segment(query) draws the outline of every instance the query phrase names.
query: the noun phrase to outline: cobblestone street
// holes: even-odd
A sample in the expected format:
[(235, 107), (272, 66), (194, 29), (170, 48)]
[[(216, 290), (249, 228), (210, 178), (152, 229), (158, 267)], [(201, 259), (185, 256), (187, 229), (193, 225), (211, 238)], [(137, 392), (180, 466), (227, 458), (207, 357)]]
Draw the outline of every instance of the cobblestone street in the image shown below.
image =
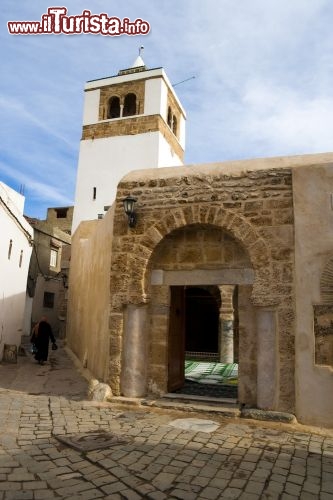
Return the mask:
[(47, 499), (52, 498), (83, 499), (105, 498), (134, 500), (144, 498), (160, 500), (167, 499), (272, 499), (333, 500), (333, 431), (309, 428), (298, 425), (259, 422), (243, 419), (229, 419), (213, 413), (200, 413), (112, 403), (97, 403), (86, 400), (87, 382), (76, 369), (64, 350), (60, 347), (45, 366), (36, 365), (31, 356), (19, 357), (18, 365), (0, 364), (0, 499)]

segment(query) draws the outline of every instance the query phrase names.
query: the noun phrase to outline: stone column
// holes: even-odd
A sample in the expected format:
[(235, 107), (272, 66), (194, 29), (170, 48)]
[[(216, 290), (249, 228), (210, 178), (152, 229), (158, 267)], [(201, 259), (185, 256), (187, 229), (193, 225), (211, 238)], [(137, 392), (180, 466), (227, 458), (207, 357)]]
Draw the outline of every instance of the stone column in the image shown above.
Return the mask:
[(122, 358), (121, 383), (121, 395), (128, 397), (142, 397), (146, 395), (147, 391), (147, 364), (148, 360), (147, 349), (147, 305), (139, 305), (128, 304), (125, 315), (124, 336)]
[(277, 357), (278, 351), (277, 347), (276, 316), (276, 312), (274, 309), (262, 307), (256, 307), (257, 338), (257, 406), (261, 409), (270, 409), (274, 410), (276, 405), (276, 396), (278, 392), (278, 381), (277, 372), (278, 362)]
[(221, 295), (221, 307), (219, 313), (219, 342), (220, 362), (226, 364), (234, 362), (234, 319), (233, 296), (235, 285), (224, 285), (219, 287)]

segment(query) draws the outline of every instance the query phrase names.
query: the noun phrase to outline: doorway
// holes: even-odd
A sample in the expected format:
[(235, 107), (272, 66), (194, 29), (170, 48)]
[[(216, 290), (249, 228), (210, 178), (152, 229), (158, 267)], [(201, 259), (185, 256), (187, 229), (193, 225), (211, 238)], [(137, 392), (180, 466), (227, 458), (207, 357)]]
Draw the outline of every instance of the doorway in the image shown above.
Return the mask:
[(237, 399), (238, 363), (221, 363), (221, 331), (222, 325), (221, 318), (222, 304), (220, 287), (213, 285), (197, 285), (193, 286), (171, 286), (168, 361), (168, 391), (183, 394), (212, 397)]

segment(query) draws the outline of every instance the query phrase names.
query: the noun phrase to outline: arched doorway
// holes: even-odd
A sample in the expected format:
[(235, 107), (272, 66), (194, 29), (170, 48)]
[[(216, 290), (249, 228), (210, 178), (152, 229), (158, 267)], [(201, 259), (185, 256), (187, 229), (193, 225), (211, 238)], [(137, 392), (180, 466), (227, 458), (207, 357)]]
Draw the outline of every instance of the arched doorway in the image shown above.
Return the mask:
[[(148, 385), (155, 391), (167, 392), (182, 391), (185, 383), (185, 361), (191, 360), (221, 364), (234, 364), (234, 357), (238, 352), (238, 340), (231, 339), (232, 351), (232, 361), (221, 358), (227, 337), (234, 333), (239, 322), (243, 346), (247, 342), (246, 348), (242, 348), (243, 355), (240, 363), (243, 367), (243, 373), (251, 372), (246, 381), (251, 380), (245, 391), (252, 396), (256, 378), (255, 369), (255, 331), (253, 309), (250, 299), (254, 274), (249, 257), (244, 247), (228, 232), (220, 228), (204, 224), (194, 224), (172, 231), (157, 246), (152, 257), (150, 275), (151, 283), (149, 313), (151, 319), (150, 336), (150, 359), (148, 377)], [(241, 309), (234, 310), (238, 302), (238, 290), (240, 294)], [(217, 366), (209, 381), (214, 382), (214, 376), (221, 367)]]

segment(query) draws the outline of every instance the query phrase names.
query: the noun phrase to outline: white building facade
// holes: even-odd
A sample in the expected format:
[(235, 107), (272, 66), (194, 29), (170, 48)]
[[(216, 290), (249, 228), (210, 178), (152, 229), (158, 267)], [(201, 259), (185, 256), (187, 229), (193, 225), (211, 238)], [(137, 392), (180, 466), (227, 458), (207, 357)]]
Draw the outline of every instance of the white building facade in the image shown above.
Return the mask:
[(0, 250), (0, 360), (3, 358), (4, 345), (20, 345), (22, 334), (29, 333), (24, 331), (24, 322), (26, 303), (26, 296), (27, 278), (32, 248), (33, 231), (23, 215), (25, 197), (12, 189), (0, 181), (0, 225), (1, 229)]
[(122, 177), (131, 171), (139, 169), (182, 165), (185, 146), (185, 112), (170, 83), (163, 69), (147, 69), (140, 55), (131, 68), (119, 71), (118, 75), (88, 82), (85, 87), (85, 94), (83, 120), (83, 130), (79, 156), (72, 234), (81, 221), (102, 218), (105, 212), (115, 199), (117, 186)]

